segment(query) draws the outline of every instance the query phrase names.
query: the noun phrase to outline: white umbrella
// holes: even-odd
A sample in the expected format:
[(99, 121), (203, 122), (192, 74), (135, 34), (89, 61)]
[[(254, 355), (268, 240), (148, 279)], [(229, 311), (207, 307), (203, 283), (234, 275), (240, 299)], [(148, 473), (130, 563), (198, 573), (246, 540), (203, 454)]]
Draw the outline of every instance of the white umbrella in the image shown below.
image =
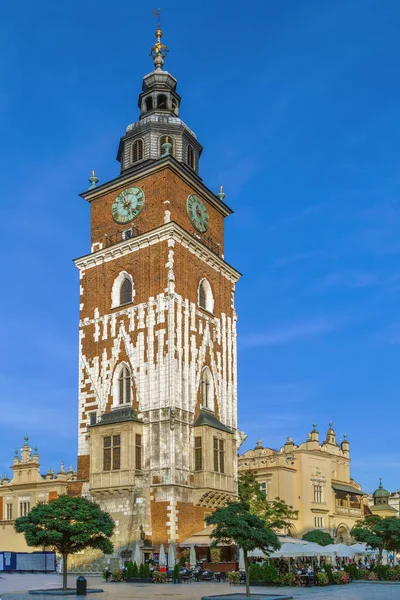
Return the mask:
[(344, 544), (331, 544), (325, 547), (325, 548), (327, 552), (331, 552), (335, 554), (335, 555), (339, 557), (343, 557), (352, 558), (356, 553), (356, 551), (351, 546), (347, 546)]
[(242, 548), (239, 548), (239, 570), (244, 572), (245, 568), (244, 553)]
[(368, 549), (366, 544), (358, 543), (350, 546), (350, 547), (354, 549), (357, 554), (375, 554), (377, 551), (370, 548), (369, 547)]
[(136, 543), (133, 562), (137, 562), (135, 563), (139, 566), (142, 562), (142, 560), (140, 548), (138, 543)]
[(175, 550), (173, 545), (171, 543), (168, 548), (168, 568), (172, 570), (175, 565), (176, 558), (175, 557)]
[(166, 556), (163, 544), (160, 545), (159, 556), (159, 565), (161, 566), (165, 566), (166, 564)]
[(190, 567), (193, 568), (196, 566), (197, 561), (196, 557), (196, 553), (194, 545), (191, 545), (190, 550), (190, 555), (189, 559)]

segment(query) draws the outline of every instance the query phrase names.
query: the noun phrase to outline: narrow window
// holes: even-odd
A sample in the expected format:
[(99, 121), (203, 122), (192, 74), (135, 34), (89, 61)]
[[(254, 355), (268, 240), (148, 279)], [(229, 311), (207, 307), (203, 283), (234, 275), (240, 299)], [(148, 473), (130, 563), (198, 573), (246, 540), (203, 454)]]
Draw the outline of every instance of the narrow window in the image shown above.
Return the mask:
[(124, 366), (121, 371), (118, 378), (119, 394), (119, 405), (130, 403), (131, 399), (131, 375), (128, 367)]
[(219, 440), (219, 471), (220, 473), (224, 473), (224, 440)]
[(202, 444), (202, 439), (199, 435), (199, 437), (195, 437), (195, 471), (200, 471), (203, 469), (203, 465)]
[(209, 372), (208, 368), (205, 368), (202, 373), (201, 388), (201, 403), (203, 407), (209, 408), (209, 395), (210, 389)]
[(218, 442), (218, 438), (214, 437), (213, 441), (214, 467), (214, 471), (217, 472), (218, 472), (219, 468), (219, 461)]
[(157, 96), (157, 108), (160, 109), (164, 110), (167, 109), (167, 98), (165, 95), (161, 94)]
[(97, 422), (97, 414), (96, 412), (92, 412), (91, 414), (90, 412), (90, 424), (91, 426), (96, 424)]
[(13, 507), (11, 503), (7, 503), (9, 504), (6, 504), (6, 520), (7, 520), (11, 521), (13, 517)]
[(120, 290), (120, 305), (132, 302), (133, 291), (132, 290), (132, 282), (127, 278), (125, 278), (122, 283)]
[(203, 280), (200, 285), (199, 292), (199, 305), (200, 307), (205, 309), (206, 307), (206, 296), (205, 283)]
[(143, 142), (141, 139), (137, 140), (136, 140), (132, 146), (132, 161), (133, 163), (139, 161), (143, 159)]
[(173, 155), (174, 146), (173, 143), (173, 138), (170, 136), (162, 136), (160, 139), (160, 156), (162, 156), (164, 154), (165, 150), (163, 149), (163, 145), (168, 142), (169, 143), (171, 144), (170, 153), (170, 155)]
[(120, 445), (121, 447), (120, 440), (120, 435), (114, 435), (113, 438), (112, 459), (112, 466), (113, 470), (119, 470), (120, 468), (120, 455), (121, 457), (120, 449), (121, 451)]
[(111, 469), (111, 456), (112, 452), (111, 443), (111, 436), (106, 436), (103, 440), (103, 471), (110, 471)]
[(23, 517), (28, 515), (30, 511), (30, 502), (28, 501), (21, 501), (20, 504), (20, 516)]
[(187, 150), (187, 163), (193, 170), (195, 166), (194, 153), (193, 147), (190, 145), (188, 145)]
[(151, 96), (147, 98), (146, 99), (145, 101), (146, 111), (149, 111), (153, 109), (153, 99)]
[(260, 485), (261, 490), (266, 497), (267, 495), (267, 482), (265, 481), (263, 482), (261, 482)]
[(120, 470), (121, 444), (121, 440), (120, 435), (116, 435), (112, 436), (107, 436), (103, 438), (103, 471)]
[(210, 313), (213, 313), (214, 307), (214, 301), (211, 287), (209, 283), (206, 279), (202, 279), (199, 285), (198, 292), (198, 304), (200, 308), (202, 308)]
[(136, 470), (141, 470), (142, 468), (142, 435), (136, 433), (135, 438), (135, 466)]

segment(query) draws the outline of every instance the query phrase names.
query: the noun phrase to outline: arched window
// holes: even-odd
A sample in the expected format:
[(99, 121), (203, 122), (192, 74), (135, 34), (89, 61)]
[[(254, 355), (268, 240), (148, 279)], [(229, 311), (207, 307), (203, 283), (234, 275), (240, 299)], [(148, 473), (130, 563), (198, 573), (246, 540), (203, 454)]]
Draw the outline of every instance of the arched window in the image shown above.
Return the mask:
[(153, 99), (150, 95), (150, 97), (147, 97), (145, 101), (146, 111), (149, 111), (153, 109)]
[(136, 140), (132, 146), (132, 161), (133, 163), (139, 161), (143, 159), (143, 142), (141, 139), (137, 140)]
[(131, 402), (131, 374), (129, 369), (125, 364), (120, 371), (118, 378), (118, 404), (121, 405), (126, 404)]
[(174, 147), (174, 142), (172, 137), (170, 136), (162, 136), (160, 139), (160, 156), (162, 156), (165, 152), (165, 151), (162, 146), (167, 142), (171, 144), (170, 153), (172, 155), (173, 155)]
[(200, 394), (201, 404), (203, 407), (213, 411), (214, 409), (214, 383), (212, 375), (209, 367), (204, 367), (201, 375), (200, 386)]
[(167, 109), (167, 97), (163, 94), (161, 94), (157, 96), (157, 108), (160, 109)]
[(195, 164), (194, 151), (192, 146), (190, 145), (188, 145), (187, 150), (187, 164), (193, 169), (195, 168)]
[(209, 312), (212, 313), (214, 309), (214, 301), (212, 292), (211, 287), (209, 283), (206, 279), (202, 279), (200, 283), (198, 290), (198, 305)]
[(132, 302), (135, 296), (135, 292), (133, 280), (131, 275), (124, 271), (122, 271), (114, 281), (111, 294), (111, 308), (116, 308), (122, 305)]
[(120, 305), (132, 302), (132, 283), (129, 279), (125, 278), (121, 286), (120, 291)]

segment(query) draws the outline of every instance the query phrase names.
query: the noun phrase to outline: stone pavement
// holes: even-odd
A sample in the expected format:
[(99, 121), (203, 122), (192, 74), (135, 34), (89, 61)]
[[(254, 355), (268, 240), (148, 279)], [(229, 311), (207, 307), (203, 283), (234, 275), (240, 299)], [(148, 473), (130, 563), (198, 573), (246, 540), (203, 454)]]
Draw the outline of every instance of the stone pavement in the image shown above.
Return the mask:
[[(95, 594), (88, 596), (88, 600), (115, 600), (119, 599), (150, 600), (168, 599), (168, 597), (184, 600), (200, 600), (202, 596), (217, 594), (227, 594), (231, 592), (245, 592), (243, 587), (232, 588), (227, 584), (218, 584), (205, 582), (175, 585), (170, 583), (161, 585), (149, 584), (105, 583), (100, 577), (88, 577), (88, 587), (101, 587), (105, 592), (101, 594)], [(400, 600), (400, 585), (386, 584), (370, 584), (354, 583), (346, 586), (329, 586), (325, 588), (252, 588), (255, 593), (265, 592), (270, 594), (283, 595), (292, 595), (295, 600), (309, 598), (313, 600)], [(2, 574), (0, 580), (0, 596), (2, 600), (51, 600), (53, 596), (31, 596), (27, 593), (29, 589), (48, 588), (61, 586), (61, 577), (57, 575)], [(69, 577), (69, 586), (73, 587), (76, 577)], [(53, 599), (60, 600), (60, 596)], [(76, 596), (68, 596), (72, 599)]]

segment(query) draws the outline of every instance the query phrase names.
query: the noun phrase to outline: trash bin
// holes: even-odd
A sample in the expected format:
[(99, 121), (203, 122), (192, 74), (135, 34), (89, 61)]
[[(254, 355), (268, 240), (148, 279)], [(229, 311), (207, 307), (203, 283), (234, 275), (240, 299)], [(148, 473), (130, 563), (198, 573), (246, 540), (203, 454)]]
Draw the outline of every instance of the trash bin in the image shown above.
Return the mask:
[(87, 581), (85, 577), (81, 575), (77, 578), (76, 583), (76, 595), (86, 595), (87, 593)]

